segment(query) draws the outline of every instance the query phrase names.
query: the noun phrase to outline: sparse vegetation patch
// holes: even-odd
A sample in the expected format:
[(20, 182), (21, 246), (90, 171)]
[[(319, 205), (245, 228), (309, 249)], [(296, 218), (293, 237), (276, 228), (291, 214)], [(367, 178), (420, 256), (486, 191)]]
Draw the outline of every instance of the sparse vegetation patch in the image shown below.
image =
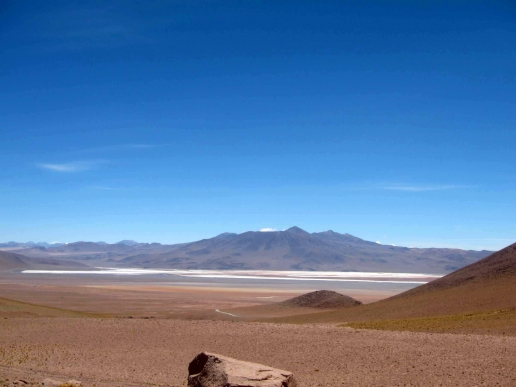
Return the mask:
[(360, 329), (388, 330), (395, 331), (443, 332), (450, 332), (459, 333), (463, 332), (476, 333), (492, 333), (512, 335), (516, 335), (516, 308), (505, 309), (483, 312), (441, 316), (400, 319), (383, 320), (360, 322), (353, 322), (341, 325), (342, 326)]

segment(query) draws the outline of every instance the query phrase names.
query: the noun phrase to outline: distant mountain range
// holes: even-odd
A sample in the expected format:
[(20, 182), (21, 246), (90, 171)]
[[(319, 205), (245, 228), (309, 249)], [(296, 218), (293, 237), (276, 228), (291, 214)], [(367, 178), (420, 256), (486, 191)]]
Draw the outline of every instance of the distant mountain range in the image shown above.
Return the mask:
[(300, 270), (323, 271), (370, 271), (445, 274), (473, 263), (489, 255), (491, 251), (478, 251), (442, 248), (412, 248), (383, 245), (358, 238), (348, 234), (342, 234), (332, 231), (309, 233), (297, 227), (293, 227), (285, 231), (265, 232), (224, 233), (212, 238), (189, 243), (169, 245), (141, 243), (125, 240), (112, 245), (102, 242), (79, 242), (49, 246), (22, 244), (13, 247), (12, 242), (0, 246), (16, 249), (16, 253), (35, 258), (52, 258), (85, 263), (96, 266), (150, 268), (205, 269), (230, 270)]
[(121, 244), (129, 246), (135, 246), (139, 244), (137, 241), (131, 240), (123, 240), (119, 242), (117, 242), (117, 244)]
[(0, 243), (0, 248), (22, 248), (43, 247), (57, 247), (63, 245), (65, 244), (63, 243), (58, 243), (36, 242), (31, 242), (33, 241), (25, 242), (17, 242), (11, 241), (4, 243)]
[[(38, 242), (31, 242), (33, 241), (25, 242), (20, 242), (10, 241), (5, 243), (0, 243), (0, 248), (25, 248), (42, 247), (46, 248), (57, 247), (62, 246), (68, 243), (54, 242), (56, 243)], [(123, 240), (115, 244), (121, 244), (129, 246), (135, 246), (139, 244), (139, 243), (133, 240)], [(102, 241), (97, 242), (90, 242), (95, 243), (99, 245), (107, 245), (107, 243)]]

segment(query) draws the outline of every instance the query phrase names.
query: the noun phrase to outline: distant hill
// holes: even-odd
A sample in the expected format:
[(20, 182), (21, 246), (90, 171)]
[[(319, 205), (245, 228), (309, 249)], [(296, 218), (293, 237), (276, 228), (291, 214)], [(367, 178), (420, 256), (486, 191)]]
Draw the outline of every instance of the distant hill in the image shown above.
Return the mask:
[(260, 320), (274, 318), (284, 318), (291, 319), (295, 316), (312, 315), (318, 315), (321, 311), (346, 309), (360, 306), (362, 303), (352, 298), (333, 291), (324, 290), (320, 290), (301, 295), (281, 302), (266, 303), (264, 304), (245, 307), (234, 308), (229, 310), (234, 316), (240, 319), (253, 319)]
[(349, 234), (342, 234), (332, 231), (309, 233), (297, 227), (293, 227), (285, 231), (265, 232), (224, 233), (211, 238), (193, 242), (171, 245), (164, 245), (157, 243), (139, 243), (127, 240), (114, 244), (87, 242), (77, 242), (55, 247), (35, 247), (17, 250), (21, 254), (39, 258), (49, 257), (87, 262), (97, 266), (155, 268), (234, 270), (295, 270), (318, 271), (370, 271), (445, 274), (463, 267), (489, 255), (490, 251), (469, 251), (457, 249), (435, 248), (412, 248), (384, 245), (364, 240)]
[(23, 260), (23, 256), (18, 254), (2, 251), (0, 251), (0, 271), (18, 269), (25, 269), (30, 266)]
[(324, 309), (345, 308), (361, 305), (363, 303), (352, 298), (333, 291), (324, 290), (320, 290), (298, 296), (279, 303), (280, 305), (285, 306), (297, 307), (316, 308)]
[(103, 252), (119, 252), (126, 253), (134, 251), (130, 248), (132, 247), (124, 244), (109, 244), (90, 242), (78, 241), (80, 242), (69, 243), (65, 245), (60, 246), (47, 249), (47, 251), (54, 252), (66, 253)]

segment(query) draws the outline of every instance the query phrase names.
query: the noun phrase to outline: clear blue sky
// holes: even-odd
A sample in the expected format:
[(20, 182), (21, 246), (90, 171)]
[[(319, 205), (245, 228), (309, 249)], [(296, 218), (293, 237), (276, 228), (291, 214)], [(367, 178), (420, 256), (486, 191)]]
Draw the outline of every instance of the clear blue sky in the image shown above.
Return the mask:
[(0, 241), (116, 241), (127, 238), (145, 242), (182, 242), (210, 237), (225, 231), (236, 232), (266, 228), (284, 229), (296, 225), (312, 232), (330, 229), (386, 244), (497, 249), (516, 241), (516, 3), (512, 1), (139, 1), (66, 1), (1, 1), (0, 10)]

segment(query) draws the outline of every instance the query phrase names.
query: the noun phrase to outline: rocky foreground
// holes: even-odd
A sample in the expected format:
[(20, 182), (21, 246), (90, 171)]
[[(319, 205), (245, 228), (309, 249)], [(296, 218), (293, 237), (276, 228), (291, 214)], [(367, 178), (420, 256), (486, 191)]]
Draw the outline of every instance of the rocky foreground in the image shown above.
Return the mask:
[(59, 380), (79, 379), (84, 387), (131, 386), (185, 386), (188, 375), (188, 364), (200, 352), (207, 351), (290, 371), (295, 375), (300, 387), (336, 386), (425, 385), (460, 386), (489, 385), (516, 386), (516, 337), (436, 334), (359, 330), (323, 325), (285, 325), (216, 321), (199, 321), (123, 319), (43, 318), (9, 318), (0, 320), (0, 373), (6, 386), (20, 379), (35, 385), (48, 377)]

